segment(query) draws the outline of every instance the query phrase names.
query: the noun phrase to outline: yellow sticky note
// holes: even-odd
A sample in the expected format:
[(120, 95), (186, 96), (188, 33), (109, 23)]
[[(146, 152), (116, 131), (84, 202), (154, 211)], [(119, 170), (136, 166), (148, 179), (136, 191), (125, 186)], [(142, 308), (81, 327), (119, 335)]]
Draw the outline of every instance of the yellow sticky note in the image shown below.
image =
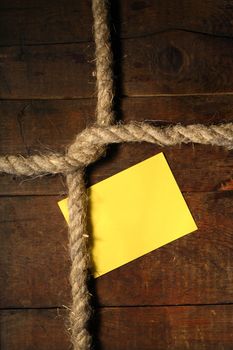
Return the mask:
[[(93, 241), (93, 247), (92, 254), (95, 267), (94, 276), (98, 277), (143, 255), (170, 242), (196, 230), (197, 227), (181, 193), (165, 158), (162, 152), (94, 185), (89, 188), (89, 195), (90, 213)], [(67, 221), (68, 217), (67, 199), (59, 201), (59, 205)]]

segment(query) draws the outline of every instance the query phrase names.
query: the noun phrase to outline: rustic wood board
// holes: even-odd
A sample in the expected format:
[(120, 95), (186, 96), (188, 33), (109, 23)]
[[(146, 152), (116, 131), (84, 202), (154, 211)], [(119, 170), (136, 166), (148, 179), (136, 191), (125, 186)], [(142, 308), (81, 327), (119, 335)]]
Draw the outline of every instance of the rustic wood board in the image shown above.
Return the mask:
[[(185, 193), (185, 198), (199, 227), (199, 231), (182, 238), (97, 279), (96, 285), (98, 302), (104, 306), (190, 304), (204, 304), (232, 302), (233, 296), (232, 226), (233, 222), (232, 191), (217, 193), (209, 193), (201, 192)], [(47, 307), (60, 306), (69, 304), (69, 285), (68, 280), (69, 262), (67, 248), (67, 228), (63, 217), (57, 205), (58, 197), (50, 196), (26, 196), (22, 197), (5, 197), (1, 199), (0, 206), (2, 222), (1, 249), (1, 291), (0, 307)]]
[[(98, 320), (98, 327), (96, 324), (96, 334), (95, 341), (97, 350), (105, 350), (109, 349), (116, 350), (136, 350), (141, 349), (150, 350), (154, 350), (156, 345), (156, 349), (161, 350), (167, 349), (184, 350), (188, 349), (197, 350), (210, 350), (214, 349), (219, 350), (223, 349), (228, 350), (232, 350), (233, 334), (232, 336), (233, 318), (231, 306), (225, 305), (211, 305), (213, 306), (157, 307), (152, 307), (110, 308), (98, 310), (96, 316)], [(66, 314), (63, 310), (54, 309), (50, 310), (10, 310), (0, 312), (1, 328), (1, 343), (4, 349), (16, 350), (20, 349), (27, 350), (65, 350), (70, 349), (67, 328), (63, 325), (66, 321)]]
[[(198, 0), (182, 1), (176, 2), (172, 0), (145, 0), (143, 1), (133, 0), (112, 2), (112, 15), (114, 22), (113, 30), (113, 34), (126, 38), (149, 35), (159, 32), (177, 29), (200, 32), (222, 36), (232, 37), (233, 33), (232, 14), (232, 2), (229, 0), (208, 0), (204, 1)], [(80, 42), (93, 40), (92, 33), (92, 24), (91, 1), (80, 1), (70, 0), (62, 1), (52, 0), (48, 1), (44, 0), (39, 0), (34, 3), (27, 0), (2, 0), (0, 4), (1, 20), (1, 28), (0, 39), (1, 45), (21, 45), (66, 42)], [(118, 32), (114, 31), (114, 27), (117, 27)]]
[[(180, 94), (184, 95), (214, 93), (230, 93), (233, 88), (233, 70), (232, 66), (233, 44), (231, 38), (211, 36), (202, 34), (176, 30), (171, 32), (130, 39), (121, 41), (121, 45), (116, 54), (116, 62), (121, 61), (121, 68), (119, 72), (119, 86), (118, 91), (120, 95), (134, 96)], [(0, 47), (0, 76), (1, 82), (0, 99), (68, 99), (93, 97), (95, 93), (94, 60), (94, 45), (90, 43), (72, 43), (68, 44), (39, 45)]]
[[(192, 145), (170, 148), (162, 148), (142, 143), (109, 147), (107, 158), (88, 168), (87, 184), (93, 184), (163, 150), (200, 230), (146, 255), (90, 283), (97, 311), (94, 326), (96, 348), (112, 350), (165, 350), (169, 349), (180, 350), (232, 350), (233, 346), (233, 247), (232, 216), (233, 184), (233, 152), (214, 147)], [(187, 1), (159, 0), (128, 0), (112, 2), (111, 14), (118, 96), (116, 107), (118, 120), (153, 121), (157, 126), (171, 123), (214, 123), (232, 121), (233, 93), (233, 10), (232, 2), (228, 0)], [(95, 107), (94, 46), (92, 36), (91, 1), (1, 0), (0, 8), (0, 154), (12, 153), (28, 154), (54, 151), (62, 152), (78, 133), (95, 120)], [(63, 305), (70, 306), (69, 263), (67, 244), (67, 226), (56, 203), (67, 194), (63, 176), (28, 179), (0, 175), (0, 296), (1, 346), (3, 350), (70, 350)]]

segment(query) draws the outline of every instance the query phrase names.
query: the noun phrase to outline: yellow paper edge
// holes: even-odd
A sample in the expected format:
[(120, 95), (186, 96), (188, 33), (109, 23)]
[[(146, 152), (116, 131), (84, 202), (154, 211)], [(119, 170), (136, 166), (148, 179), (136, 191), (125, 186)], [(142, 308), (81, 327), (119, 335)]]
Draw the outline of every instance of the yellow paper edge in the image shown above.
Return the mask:
[[(95, 243), (92, 249), (93, 260), (95, 265), (94, 276), (97, 277), (140, 257), (145, 254), (196, 230), (197, 227), (177, 184), (165, 158), (162, 152), (139, 163), (90, 187), (89, 192), (93, 240)], [(142, 227), (141, 230), (146, 231), (146, 235), (142, 235), (138, 230), (137, 236), (131, 229), (132, 225), (131, 217), (135, 219), (135, 212), (140, 214), (144, 210), (139, 207), (135, 209), (139, 201), (146, 203), (145, 218), (150, 208), (155, 210), (155, 204), (154, 197), (147, 195), (152, 192), (161, 199), (157, 211), (162, 208), (171, 207), (169, 211), (169, 217), (167, 217), (167, 210), (160, 213), (158, 217), (151, 220), (154, 214), (148, 215), (148, 220), (143, 219), (141, 223)], [(119, 209), (123, 211), (127, 195), (119, 195), (119, 191), (123, 188), (126, 191), (133, 191), (133, 195), (137, 197), (132, 207), (127, 206), (127, 219)], [(115, 217), (116, 214), (122, 216), (123, 226), (117, 230), (112, 224), (112, 213)], [(66, 220), (68, 223), (68, 216), (67, 199), (57, 202)], [(134, 191), (134, 184), (140, 184), (143, 178), (143, 183), (141, 187), (136, 185), (138, 191)], [(169, 201), (166, 195), (166, 190), (169, 195)], [(136, 228), (140, 225), (140, 220)], [(144, 191), (140, 191), (143, 187)], [(171, 223), (179, 223), (176, 225)]]

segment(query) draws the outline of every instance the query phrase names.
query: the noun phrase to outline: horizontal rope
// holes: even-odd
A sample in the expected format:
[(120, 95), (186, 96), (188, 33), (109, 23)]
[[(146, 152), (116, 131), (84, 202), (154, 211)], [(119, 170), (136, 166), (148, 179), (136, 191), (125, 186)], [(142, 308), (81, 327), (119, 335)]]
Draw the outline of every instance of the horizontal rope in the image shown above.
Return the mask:
[(24, 157), (21, 155), (8, 155), (0, 157), (0, 172), (21, 176), (22, 175), (30, 176), (63, 173), (71, 172), (81, 167), (85, 167), (98, 159), (103, 150), (103, 146), (114, 143), (129, 142), (146, 142), (156, 144), (160, 146), (172, 146), (184, 143), (196, 143), (206, 145), (221, 146), (227, 149), (233, 149), (233, 123), (206, 126), (201, 124), (196, 124), (184, 126), (180, 125), (181, 124), (167, 127), (159, 127), (153, 126), (148, 123), (131, 123), (127, 124), (121, 124), (109, 126), (93, 126), (82, 131), (76, 138), (73, 144), (71, 144), (65, 155), (54, 153)]

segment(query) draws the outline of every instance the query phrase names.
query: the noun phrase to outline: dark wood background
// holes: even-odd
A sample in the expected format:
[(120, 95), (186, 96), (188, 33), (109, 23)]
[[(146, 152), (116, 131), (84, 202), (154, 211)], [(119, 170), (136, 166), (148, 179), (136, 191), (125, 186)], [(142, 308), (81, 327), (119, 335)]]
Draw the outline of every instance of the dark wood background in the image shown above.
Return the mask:
[[(184, 237), (97, 279), (91, 288), (95, 297), (96, 313), (94, 326), (96, 348), (106, 350), (233, 350), (233, 182), (232, 177), (233, 153), (220, 148), (196, 145), (162, 149), (199, 227), (198, 232)], [(233, 120), (233, 2), (228, 0), (122, 0), (112, 2), (112, 25), (118, 98), (116, 102), (117, 118), (123, 120), (155, 120), (159, 123), (197, 123), (225, 122)], [(92, 31), (91, 2), (84, 0), (0, 0), (0, 152), (30, 154), (47, 150), (60, 151), (74, 139), (74, 135), (93, 122), (95, 105), (94, 50)], [(65, 323), (66, 309), (70, 304), (70, 293), (68, 280), (69, 262), (67, 247), (67, 227), (56, 202), (66, 195), (65, 180), (60, 176), (30, 179), (20, 179), (1, 174), (0, 179), (0, 288), (1, 350), (65, 350), (70, 349)], [(102, 160), (88, 170), (88, 183), (93, 184), (160, 151), (159, 147), (147, 144), (110, 147), (107, 159)]]

